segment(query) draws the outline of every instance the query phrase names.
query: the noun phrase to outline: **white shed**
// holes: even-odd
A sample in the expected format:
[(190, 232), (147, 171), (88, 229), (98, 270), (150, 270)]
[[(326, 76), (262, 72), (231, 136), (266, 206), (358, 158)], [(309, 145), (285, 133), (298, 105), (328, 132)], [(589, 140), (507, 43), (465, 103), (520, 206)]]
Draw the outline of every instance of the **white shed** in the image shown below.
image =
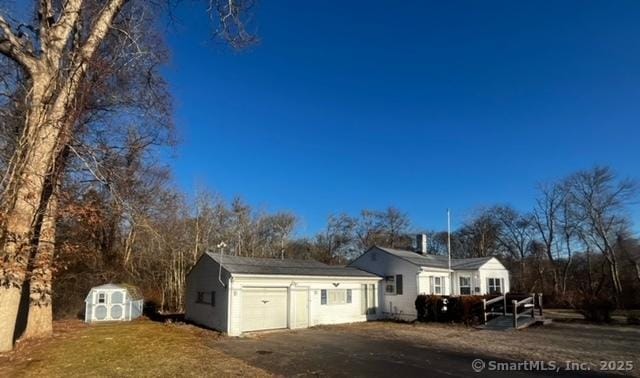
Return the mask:
[(93, 287), (90, 291), (85, 299), (85, 322), (118, 321), (128, 321), (136, 318), (142, 315), (143, 303), (143, 299), (138, 289), (130, 285), (114, 284), (111, 283)]

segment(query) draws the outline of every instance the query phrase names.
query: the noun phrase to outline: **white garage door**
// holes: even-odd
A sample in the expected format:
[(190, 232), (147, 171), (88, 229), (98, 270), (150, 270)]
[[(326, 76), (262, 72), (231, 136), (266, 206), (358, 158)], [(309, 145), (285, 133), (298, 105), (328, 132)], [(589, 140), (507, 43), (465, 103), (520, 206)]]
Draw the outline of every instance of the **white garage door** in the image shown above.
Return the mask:
[(287, 288), (243, 288), (242, 297), (242, 321), (241, 325), (242, 332), (283, 328), (287, 328)]

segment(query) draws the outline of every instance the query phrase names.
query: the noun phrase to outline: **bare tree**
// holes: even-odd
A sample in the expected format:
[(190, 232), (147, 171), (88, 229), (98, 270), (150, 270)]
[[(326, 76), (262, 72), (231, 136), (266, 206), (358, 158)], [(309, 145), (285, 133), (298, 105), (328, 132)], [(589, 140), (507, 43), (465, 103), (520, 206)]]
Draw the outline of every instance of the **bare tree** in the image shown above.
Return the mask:
[(498, 241), (498, 235), (500, 231), (500, 224), (494, 218), (493, 214), (485, 210), (481, 209), (454, 234), (460, 246), (460, 257), (485, 257), (499, 254)]
[(566, 195), (565, 190), (561, 184), (553, 183), (554, 184), (542, 185), (539, 188), (539, 196), (536, 200), (533, 216), (535, 226), (538, 232), (538, 235), (544, 247), (544, 251), (551, 266), (552, 282), (553, 294), (557, 294), (559, 290), (559, 283), (557, 263), (557, 238), (559, 225), (559, 221)]
[(500, 226), (498, 234), (498, 241), (511, 258), (518, 262), (519, 268), (518, 277), (517, 281), (520, 288), (524, 289), (527, 281), (526, 272), (526, 259), (531, 249), (530, 247), (534, 237), (534, 232), (533, 217), (530, 215), (525, 215), (521, 214), (511, 207), (507, 206), (499, 206), (490, 210), (494, 215), (497, 221)]
[[(12, 350), (13, 334), (20, 296), (28, 265), (31, 240), (38, 216), (45, 211), (49, 199), (45, 192), (46, 183), (58, 162), (59, 152), (73, 140), (75, 123), (68, 120), (75, 117), (78, 96), (96, 55), (109, 34), (123, 31), (114, 26), (117, 19), (139, 11), (138, 5), (149, 5), (142, 1), (112, 0), (101, 2), (89, 0), (70, 0), (63, 2), (48, 0), (33, 1), (37, 16), (33, 25), (11, 25), (7, 16), (0, 12), (0, 54), (19, 67), (23, 75), (25, 114), (19, 137), (2, 179), (2, 214), (0, 255), (2, 264), (0, 268), (0, 351)], [(249, 39), (242, 23), (242, 12), (247, 6), (244, 1), (210, 1), (210, 10), (219, 15), (219, 33), (237, 47)]]
[(570, 194), (575, 213), (580, 222), (581, 232), (587, 245), (601, 252), (607, 262), (616, 303), (620, 305), (620, 296), (623, 290), (622, 283), (620, 279), (618, 258), (616, 254), (615, 243), (618, 236), (628, 232), (629, 224), (629, 219), (626, 208), (636, 196), (638, 191), (635, 182), (628, 180), (618, 180), (610, 168), (602, 167), (596, 167), (590, 170), (578, 172), (569, 179)]

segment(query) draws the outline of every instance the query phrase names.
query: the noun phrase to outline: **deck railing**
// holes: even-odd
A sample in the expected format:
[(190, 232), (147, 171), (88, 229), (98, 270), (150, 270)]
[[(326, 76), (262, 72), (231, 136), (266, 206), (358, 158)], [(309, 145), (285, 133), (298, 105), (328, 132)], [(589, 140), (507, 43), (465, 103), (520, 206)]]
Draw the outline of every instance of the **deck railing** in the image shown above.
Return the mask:
[[(507, 304), (506, 295), (503, 295), (489, 300), (483, 299), (483, 309), (484, 323), (486, 323), (488, 319), (488, 316), (493, 315), (502, 315), (506, 316), (507, 312)], [(495, 305), (500, 303), (502, 304), (502, 311), (498, 312), (494, 310)]]
[[(542, 293), (535, 293), (519, 301), (515, 299), (511, 301), (511, 306), (513, 322), (513, 327), (518, 328), (518, 318), (522, 316), (530, 316), (531, 318), (535, 318), (536, 312), (536, 307), (538, 308), (539, 316), (543, 317)], [(486, 324), (490, 315), (498, 315), (507, 316), (507, 297), (509, 294), (507, 294), (493, 298), (489, 300), (483, 299), (483, 311), (484, 323)], [(501, 303), (501, 311), (496, 311), (495, 306)]]

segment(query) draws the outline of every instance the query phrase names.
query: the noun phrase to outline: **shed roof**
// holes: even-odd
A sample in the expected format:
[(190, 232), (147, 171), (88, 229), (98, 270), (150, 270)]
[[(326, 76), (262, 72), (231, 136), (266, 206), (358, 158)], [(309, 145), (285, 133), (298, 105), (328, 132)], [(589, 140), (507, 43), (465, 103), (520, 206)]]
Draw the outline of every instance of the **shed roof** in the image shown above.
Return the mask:
[[(448, 257), (446, 256), (428, 254), (424, 255), (413, 251), (402, 250), (383, 247), (375, 247), (388, 253), (403, 259), (421, 267), (427, 267), (444, 269), (448, 269)], [(477, 270), (494, 257), (481, 257), (475, 258), (451, 259), (451, 269), (464, 270)]]
[(207, 252), (207, 255), (217, 262), (221, 264), (224, 269), (231, 273), (244, 274), (285, 275), (306, 276), (328, 276), (351, 277), (364, 277), (375, 278), (378, 276), (353, 267), (335, 266), (328, 265), (314, 260), (284, 259), (256, 258), (226, 255), (222, 256), (218, 253)]
[(120, 284), (109, 283), (93, 287), (89, 292), (86, 299), (88, 299), (91, 292), (95, 290), (127, 290), (129, 296), (132, 300), (136, 300), (143, 299), (143, 296), (140, 289), (136, 286), (130, 284), (124, 283)]

